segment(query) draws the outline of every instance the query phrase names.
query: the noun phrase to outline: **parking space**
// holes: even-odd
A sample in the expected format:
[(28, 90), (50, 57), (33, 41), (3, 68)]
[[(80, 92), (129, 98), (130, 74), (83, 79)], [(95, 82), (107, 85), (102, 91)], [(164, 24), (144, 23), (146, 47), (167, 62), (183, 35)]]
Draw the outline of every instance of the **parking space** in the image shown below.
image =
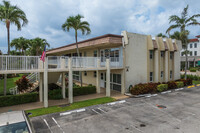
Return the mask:
[(52, 114), (36, 117), (30, 119), (35, 132), (65, 133), (86, 133), (84, 132), (91, 133), (119, 133), (123, 132), (128, 133), (140, 133), (142, 132), (147, 133), (151, 132), (152, 133), (170, 133), (168, 132), (179, 133), (183, 132), (186, 133), (198, 133), (200, 130), (200, 90), (199, 86), (194, 88), (185, 88), (180, 90), (169, 92), (170, 93), (159, 94), (155, 96), (139, 98), (129, 98), (124, 101), (108, 104), (92, 106), (87, 108), (64, 112)]

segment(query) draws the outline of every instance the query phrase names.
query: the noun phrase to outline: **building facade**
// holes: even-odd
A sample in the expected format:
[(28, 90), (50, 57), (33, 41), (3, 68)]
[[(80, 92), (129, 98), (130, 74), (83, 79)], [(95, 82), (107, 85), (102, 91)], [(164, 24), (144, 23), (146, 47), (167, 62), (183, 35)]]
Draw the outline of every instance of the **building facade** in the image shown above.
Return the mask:
[[(189, 50), (188, 55), (188, 60), (187, 65), (188, 63), (188, 68), (192, 67), (196, 67), (197, 65), (197, 61), (200, 60), (200, 41), (199, 43), (200, 39), (200, 35), (197, 35), (199, 36), (195, 36), (197, 37), (193, 39), (190, 39), (188, 44), (187, 46), (188, 52)], [(184, 64), (186, 59), (185, 56), (184, 51), (186, 50), (182, 49), (181, 52), (181, 62), (182, 66), (186, 66)]]
[[(113, 90), (119, 91), (123, 94), (128, 91), (130, 85), (134, 85), (139, 83), (154, 82), (166, 82), (171, 80), (175, 80), (180, 78), (180, 59), (181, 41), (173, 40), (169, 38), (165, 38), (157, 37), (154, 38), (149, 35), (144, 35), (123, 31), (121, 35), (117, 35), (109, 34), (93, 38), (79, 42), (78, 43), (81, 58), (82, 57), (87, 57), (87, 60), (91, 60), (91, 58), (98, 58), (100, 61), (100, 65), (104, 66), (107, 58), (109, 58), (111, 67), (109, 77), (107, 71), (103, 70), (97, 70), (77, 71), (73, 71), (73, 79), (80, 81), (80, 72), (82, 75), (82, 79), (83, 83), (97, 85), (98, 83), (101, 88), (106, 88), (108, 83), (106, 78), (110, 78), (110, 82), (109, 87)], [(76, 44), (70, 44), (65, 46), (57, 48), (47, 51), (47, 56), (54, 58), (54, 57), (59, 56), (67, 56), (72, 58), (77, 56), (76, 51)], [(90, 62), (85, 61), (88, 65)], [(76, 63), (80, 63), (78, 59)]]

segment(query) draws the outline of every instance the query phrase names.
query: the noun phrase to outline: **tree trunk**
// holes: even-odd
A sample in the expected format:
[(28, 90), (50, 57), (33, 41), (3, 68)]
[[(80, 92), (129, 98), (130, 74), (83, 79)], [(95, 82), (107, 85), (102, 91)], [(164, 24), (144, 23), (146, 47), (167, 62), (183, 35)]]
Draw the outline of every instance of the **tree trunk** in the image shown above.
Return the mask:
[[(76, 42), (76, 46), (78, 58), (80, 57), (80, 55), (77, 42), (78, 42), (77, 39), (77, 30), (75, 30), (75, 36)], [(80, 70), (79, 74), (80, 78), (81, 86), (82, 88), (82, 72)], [(79, 60), (79, 64), (81, 64), (81, 60)]]
[(185, 67), (185, 79), (187, 79), (187, 71), (188, 59), (187, 46), (186, 44), (186, 51), (185, 58), (186, 56)]
[[(10, 21), (8, 20), (6, 20), (7, 36), (8, 48), (8, 55), (10, 55)], [(4, 77), (4, 97), (6, 95), (7, 91), (7, 74), (5, 74)]]

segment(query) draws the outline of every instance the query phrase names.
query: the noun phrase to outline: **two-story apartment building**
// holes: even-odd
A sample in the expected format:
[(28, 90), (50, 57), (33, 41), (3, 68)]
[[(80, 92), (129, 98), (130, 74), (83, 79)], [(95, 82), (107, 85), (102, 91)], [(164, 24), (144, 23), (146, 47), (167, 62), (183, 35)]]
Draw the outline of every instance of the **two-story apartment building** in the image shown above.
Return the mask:
[[(200, 60), (200, 41), (199, 43), (200, 39), (200, 35), (196, 36), (196, 38), (190, 39), (189, 38), (189, 42), (187, 46), (189, 52), (188, 55), (188, 68), (191, 67), (196, 67), (197, 65), (197, 61)], [(184, 66), (184, 63), (186, 59), (185, 57), (184, 50), (183, 48), (181, 51), (181, 62), (183, 65), (181, 66)]]
[[(106, 89), (107, 83), (106, 78), (110, 77), (110, 89), (114, 90), (119, 91), (123, 94), (128, 91), (129, 85), (134, 85), (139, 83), (152, 82), (166, 82), (170, 80), (175, 80), (180, 78), (180, 59), (181, 41), (173, 40), (169, 38), (155, 37), (155, 38), (148, 35), (144, 35), (123, 31), (121, 35), (108, 34), (101, 36), (78, 42), (79, 49), (81, 57), (87, 57), (86, 61), (84, 61), (87, 65), (91, 63), (89, 58), (99, 58), (99, 65), (104, 66), (106, 65), (105, 62), (108, 57), (110, 60), (110, 71), (102, 70), (90, 69), (82, 71), (77, 71), (73, 71), (73, 78), (80, 81), (80, 72), (82, 75), (82, 79), (83, 83), (96, 85)], [(77, 56), (76, 49), (76, 44), (74, 43), (47, 51), (47, 56), (67, 56), (72, 58)], [(77, 63), (81, 63), (77, 60), (73, 61)], [(110, 73), (108, 77), (108, 72)]]

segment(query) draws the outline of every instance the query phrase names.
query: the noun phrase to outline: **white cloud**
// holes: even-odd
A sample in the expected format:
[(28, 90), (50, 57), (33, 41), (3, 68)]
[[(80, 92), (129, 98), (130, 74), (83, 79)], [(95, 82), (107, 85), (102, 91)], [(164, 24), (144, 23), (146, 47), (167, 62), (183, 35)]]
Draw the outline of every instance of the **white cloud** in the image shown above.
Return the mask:
[[(200, 7), (199, 9), (200, 1), (198, 0), (135, 0), (61, 0), (57, 1), (53, 0), (16, 0), (10, 2), (13, 4), (17, 4), (26, 14), (29, 21), (28, 25), (22, 28), (22, 31), (18, 31), (14, 25), (11, 26), (11, 39), (18, 37), (23, 36), (27, 38), (33, 38), (38, 37), (45, 38), (50, 43), (52, 47), (56, 47), (68, 44), (74, 42), (74, 31), (66, 32), (62, 31), (61, 26), (65, 21), (68, 16), (75, 15), (79, 13), (86, 17), (83, 19), (90, 23), (92, 32), (91, 35), (85, 36), (79, 35), (79, 41), (85, 39), (109, 33), (120, 34), (122, 30), (127, 30), (131, 32), (146, 34), (150, 34), (155, 35), (161, 32), (164, 33), (169, 26), (168, 21), (169, 16), (173, 14), (179, 15), (187, 3), (190, 5), (189, 10), (189, 15), (196, 13), (200, 13)], [(7, 47), (6, 36), (7, 35), (5, 26), (0, 22), (0, 47)], [(191, 31), (190, 37), (194, 37), (195, 35), (200, 34), (199, 28), (189, 27)]]

